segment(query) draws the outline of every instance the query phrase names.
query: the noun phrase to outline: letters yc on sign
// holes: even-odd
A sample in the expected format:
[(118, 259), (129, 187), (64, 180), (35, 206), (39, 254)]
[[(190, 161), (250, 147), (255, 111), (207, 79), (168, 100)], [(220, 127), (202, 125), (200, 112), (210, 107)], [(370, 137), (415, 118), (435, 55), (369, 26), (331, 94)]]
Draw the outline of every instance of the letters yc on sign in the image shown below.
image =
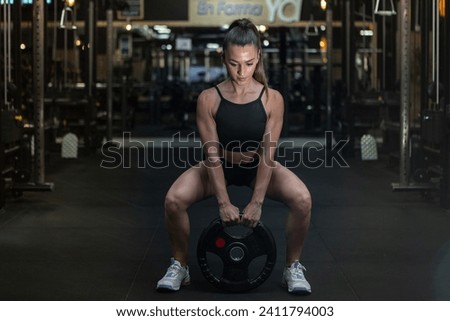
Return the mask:
[(269, 22), (274, 22), (277, 17), (280, 21), (289, 23), (292, 22), (299, 21), (300, 19), (303, 0), (265, 0), (269, 11), (268, 18)]

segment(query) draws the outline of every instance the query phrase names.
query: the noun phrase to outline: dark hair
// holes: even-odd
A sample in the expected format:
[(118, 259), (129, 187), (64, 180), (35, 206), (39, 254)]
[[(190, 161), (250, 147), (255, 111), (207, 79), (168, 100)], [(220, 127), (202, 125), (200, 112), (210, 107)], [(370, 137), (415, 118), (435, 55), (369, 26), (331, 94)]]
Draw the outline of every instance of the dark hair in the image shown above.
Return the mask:
[(267, 91), (268, 86), (267, 79), (265, 73), (263, 60), (262, 51), (261, 41), (258, 29), (252, 21), (246, 18), (238, 19), (232, 22), (225, 36), (223, 44), (223, 54), (230, 45), (236, 45), (243, 46), (251, 44), (257, 47), (259, 54), (259, 59), (254, 73), (253, 78), (262, 84), (263, 84)]

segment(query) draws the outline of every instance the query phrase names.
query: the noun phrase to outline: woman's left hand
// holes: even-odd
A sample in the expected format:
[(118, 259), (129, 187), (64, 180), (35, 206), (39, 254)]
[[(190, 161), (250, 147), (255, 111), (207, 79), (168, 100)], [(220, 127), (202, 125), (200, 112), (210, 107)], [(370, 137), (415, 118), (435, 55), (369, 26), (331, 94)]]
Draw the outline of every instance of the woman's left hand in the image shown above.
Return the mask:
[(258, 204), (255, 202), (250, 202), (245, 208), (242, 215), (240, 223), (245, 226), (253, 228), (257, 225), (260, 219), (262, 213), (262, 209), (260, 204)]

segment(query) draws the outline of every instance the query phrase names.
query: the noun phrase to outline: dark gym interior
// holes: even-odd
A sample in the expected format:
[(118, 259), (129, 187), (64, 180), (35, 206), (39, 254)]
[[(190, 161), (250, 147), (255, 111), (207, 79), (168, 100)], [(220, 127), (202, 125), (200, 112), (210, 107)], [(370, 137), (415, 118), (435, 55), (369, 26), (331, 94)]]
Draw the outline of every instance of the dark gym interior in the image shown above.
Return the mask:
[[(0, 300), (95, 300), (99, 301), (118, 300), (267, 300), (284, 301), (421, 300), (450, 300), (450, 66), (450, 6), (447, 0), (276, 0), (268, 7), (266, 1), (122, 0), (0, 0), (1, 93), (0, 120)], [(192, 284), (175, 293), (158, 293), (154, 287), (167, 268), (170, 258), (170, 248), (164, 222), (164, 197), (171, 184), (184, 170), (202, 158), (196, 123), (196, 104), (199, 93), (227, 77), (220, 54), (227, 23), (244, 16), (253, 19), (259, 28), (269, 86), (280, 91), (285, 101), (284, 124), (276, 158), (298, 175), (309, 188), (313, 199), (312, 220), (301, 260), (313, 293), (306, 296), (291, 295), (280, 284), (284, 263), (284, 227), (287, 211), (283, 204), (266, 200), (261, 220), (272, 232), (279, 252), (272, 273), (263, 284), (245, 293), (232, 293), (215, 288), (202, 275), (196, 256), (197, 242), (203, 230), (218, 214), (217, 201), (212, 197), (191, 207), (190, 267)], [(231, 186), (229, 190), (233, 202), (243, 207), (251, 196), (251, 189)]]

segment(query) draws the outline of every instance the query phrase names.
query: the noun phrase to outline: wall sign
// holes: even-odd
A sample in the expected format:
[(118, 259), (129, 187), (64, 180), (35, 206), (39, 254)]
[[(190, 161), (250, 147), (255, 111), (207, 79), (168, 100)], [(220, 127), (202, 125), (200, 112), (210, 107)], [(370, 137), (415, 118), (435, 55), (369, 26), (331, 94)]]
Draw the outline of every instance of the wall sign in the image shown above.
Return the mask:
[[(143, 20), (147, 21), (149, 24), (161, 21), (165, 24), (177, 23), (179, 25), (204, 26), (222, 26), (230, 23), (237, 18), (250, 18), (255, 24), (276, 25), (286, 25), (301, 21), (301, 18), (304, 0), (144, 0), (126, 0), (130, 8), (123, 11), (118, 11), (118, 19), (124, 20), (128, 19)], [(144, 3), (148, 4), (144, 9)], [(181, 9), (183, 14), (179, 15)]]
[(194, 24), (205, 25), (215, 25), (228, 24), (233, 20), (238, 18), (247, 17), (251, 19), (258, 24), (289, 23), (300, 21), (303, 0), (222, 0), (191, 0), (189, 3), (189, 10), (190, 22)]

